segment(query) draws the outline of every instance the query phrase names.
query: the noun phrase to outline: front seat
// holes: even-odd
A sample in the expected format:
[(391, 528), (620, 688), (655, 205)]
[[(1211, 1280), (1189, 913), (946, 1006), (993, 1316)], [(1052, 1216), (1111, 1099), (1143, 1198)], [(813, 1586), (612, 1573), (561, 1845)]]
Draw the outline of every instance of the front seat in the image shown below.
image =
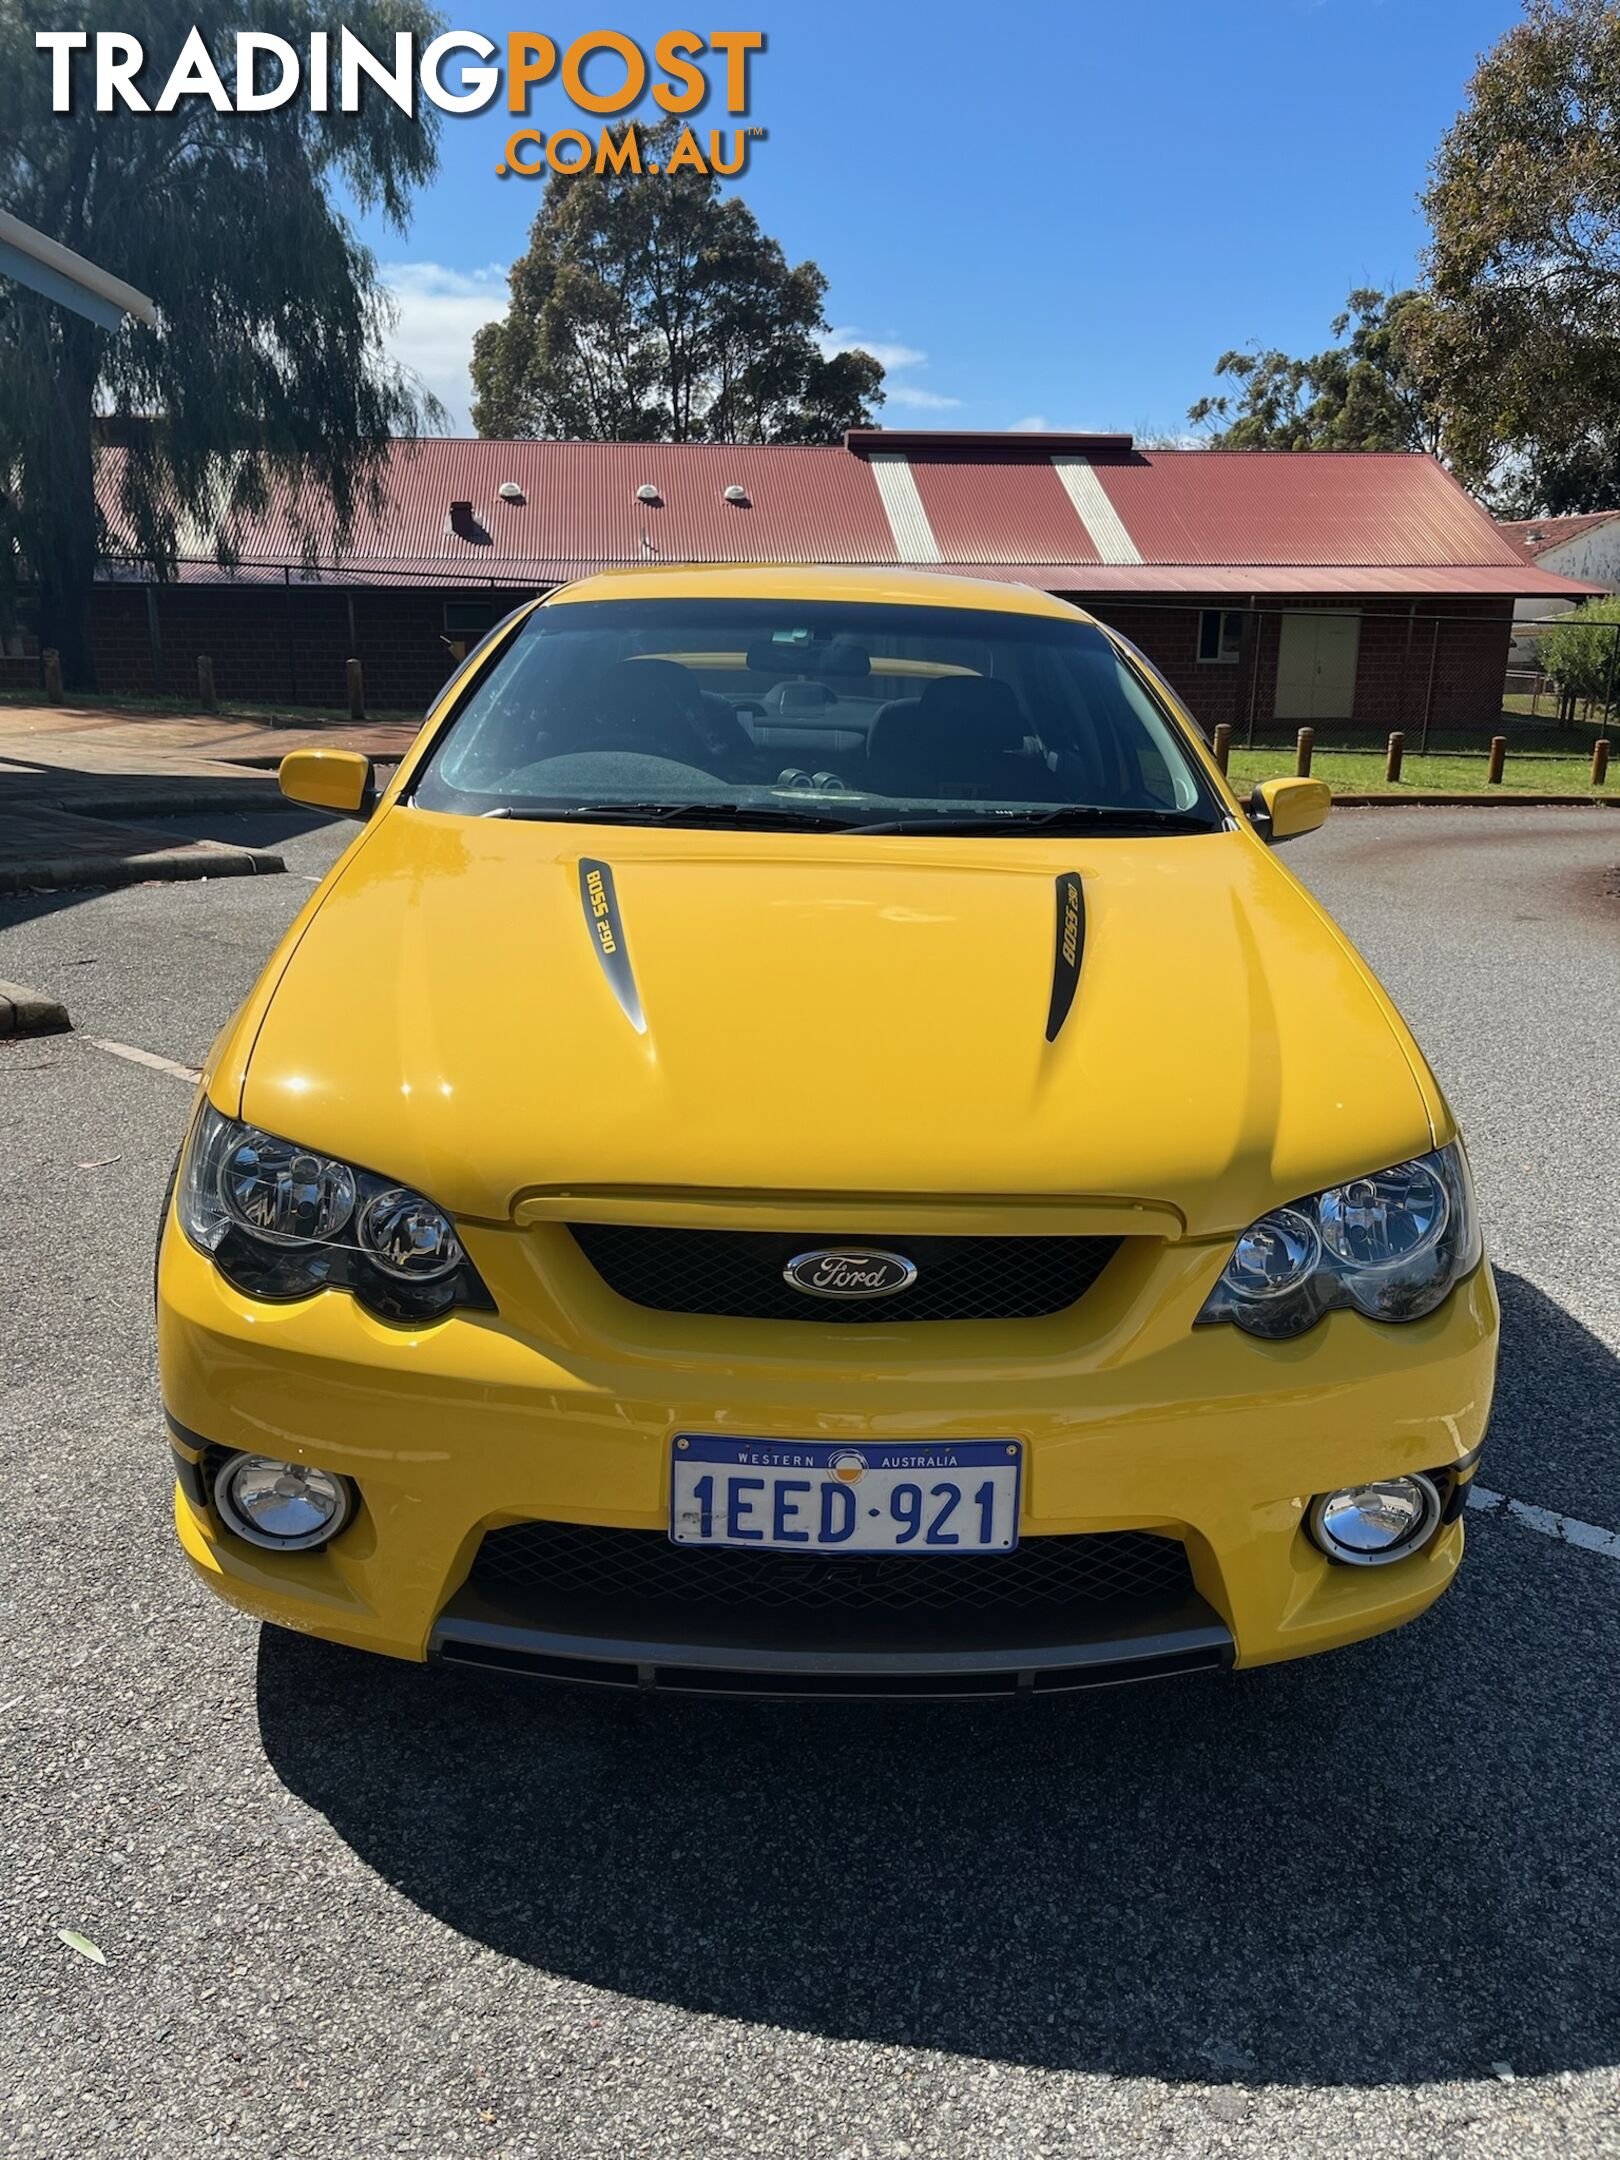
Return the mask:
[(882, 793), (923, 797), (1015, 800), (1046, 799), (1051, 793), (1051, 778), (1043, 761), (1030, 750), (1016, 698), (1006, 684), (985, 676), (946, 676), (931, 681), (916, 700), (897, 700), (881, 708), (874, 721), (868, 746), (869, 784)]
[(621, 661), (604, 670), (587, 691), (585, 701), (597, 747), (634, 751), (708, 769), (719, 759), (734, 759), (749, 748), (746, 732), (725, 701), (709, 701), (687, 668), (669, 660), (652, 657)]

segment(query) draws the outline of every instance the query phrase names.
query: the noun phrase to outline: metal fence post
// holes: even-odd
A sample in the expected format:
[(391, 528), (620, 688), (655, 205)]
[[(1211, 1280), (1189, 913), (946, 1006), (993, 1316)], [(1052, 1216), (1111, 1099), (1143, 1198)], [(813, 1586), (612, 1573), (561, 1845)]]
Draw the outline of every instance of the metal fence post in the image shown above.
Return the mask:
[(165, 670), (162, 637), (156, 585), (149, 581), (145, 587), (145, 599), (152, 666), (154, 693), (161, 696), (165, 689)]
[(285, 595), (285, 636), (287, 669), (289, 686), (289, 701), (294, 704), (299, 703), (299, 693), (295, 641), (295, 606), (291, 583), (290, 565), (282, 565)]
[(1429, 736), (1433, 694), (1438, 648), (1439, 618), (1435, 617), (1432, 627), (1431, 649), (1420, 736), (1420, 754), (1426, 754), (1429, 746)]

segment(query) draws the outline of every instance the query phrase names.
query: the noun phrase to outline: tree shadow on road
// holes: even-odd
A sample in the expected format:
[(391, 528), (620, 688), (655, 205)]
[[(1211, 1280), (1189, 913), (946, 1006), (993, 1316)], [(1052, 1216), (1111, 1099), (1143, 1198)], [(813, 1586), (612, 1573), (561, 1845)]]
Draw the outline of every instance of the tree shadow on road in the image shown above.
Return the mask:
[[(1620, 1867), (1613, 1830), (1620, 1727), (1614, 1683), (1614, 1565), (1494, 1517), (1474, 1523), (1468, 1565), (1438, 1609), (1406, 1631), (1322, 1661), (1018, 1706), (773, 1706), (579, 1695), (362, 1659), (267, 1629), (260, 1657), (260, 1726), (274, 1768), (378, 1872), (429, 1914), (505, 1955), (603, 1988), (745, 2021), (1049, 2067), (1209, 2081), (1385, 2083), (1481, 2076), (1505, 2059), (1522, 2075), (1620, 2061)], [(1620, 1430), (1620, 1361), (1562, 1314), (1557, 1399), (1586, 1398)], [(1506, 1360), (1536, 1355), (1539, 1293), (1508, 1278)], [(1510, 1428), (1496, 1447), (1528, 1462), (1527, 1437)]]

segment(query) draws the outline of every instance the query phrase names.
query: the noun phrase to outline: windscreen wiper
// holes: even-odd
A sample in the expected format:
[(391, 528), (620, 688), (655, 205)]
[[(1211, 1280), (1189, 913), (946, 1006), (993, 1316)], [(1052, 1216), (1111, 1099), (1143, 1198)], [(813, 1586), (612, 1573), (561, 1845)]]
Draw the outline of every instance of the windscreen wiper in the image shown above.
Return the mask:
[(1093, 832), (1148, 832), (1209, 833), (1221, 830), (1221, 825), (1191, 813), (1145, 808), (1072, 805), (1049, 810), (982, 814), (975, 818), (947, 813), (939, 816), (907, 816), (878, 822), (851, 824), (845, 829), (856, 835), (912, 834), (952, 836), (1058, 834)]
[(699, 826), (776, 828), (815, 831), (863, 830), (845, 818), (769, 804), (731, 803), (616, 802), (560, 805), (549, 808), (503, 805), (484, 813), (485, 817), (541, 822), (575, 822), (650, 825), (682, 824)]

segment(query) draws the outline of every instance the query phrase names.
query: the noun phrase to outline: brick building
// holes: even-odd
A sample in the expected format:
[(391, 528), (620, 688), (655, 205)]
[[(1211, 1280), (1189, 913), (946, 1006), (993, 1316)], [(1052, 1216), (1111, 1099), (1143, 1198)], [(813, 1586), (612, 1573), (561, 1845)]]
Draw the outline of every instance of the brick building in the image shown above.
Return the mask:
[(462, 648), (517, 601), (604, 565), (665, 562), (901, 563), (1031, 583), (1075, 600), (1122, 630), (1162, 669), (1206, 729), (1225, 719), (1239, 735), (1308, 723), (1355, 732), (1487, 730), (1497, 722), (1515, 601), (1578, 597), (1591, 588), (1534, 566), (1431, 458), (1403, 453), (1287, 453), (1138, 449), (1128, 435), (919, 433), (860, 429), (832, 447), (601, 444), (437, 439), (396, 444), (388, 469), (385, 508), (319, 569), (305, 567), (300, 535), (277, 508), (248, 537), (235, 573), (188, 561), (173, 584), (153, 585), (132, 567), (109, 561), (94, 604), (94, 637), (102, 687), (150, 694), (193, 689), (199, 652), (212, 656), (220, 696), (295, 704), (340, 702), (347, 657), (360, 657), (373, 709), (424, 707)]

